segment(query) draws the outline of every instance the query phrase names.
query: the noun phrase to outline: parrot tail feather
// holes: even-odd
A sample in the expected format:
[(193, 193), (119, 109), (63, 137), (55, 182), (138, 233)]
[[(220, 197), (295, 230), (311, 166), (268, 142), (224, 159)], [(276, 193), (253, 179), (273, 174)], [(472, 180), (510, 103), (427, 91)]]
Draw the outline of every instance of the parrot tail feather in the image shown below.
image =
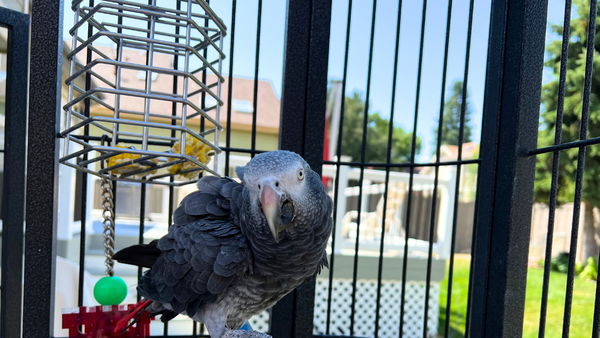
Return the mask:
[(131, 327), (143, 314), (147, 312), (146, 309), (152, 302), (151, 300), (147, 300), (141, 299), (128, 314), (117, 322), (114, 331), (115, 333), (119, 332), (123, 333)]

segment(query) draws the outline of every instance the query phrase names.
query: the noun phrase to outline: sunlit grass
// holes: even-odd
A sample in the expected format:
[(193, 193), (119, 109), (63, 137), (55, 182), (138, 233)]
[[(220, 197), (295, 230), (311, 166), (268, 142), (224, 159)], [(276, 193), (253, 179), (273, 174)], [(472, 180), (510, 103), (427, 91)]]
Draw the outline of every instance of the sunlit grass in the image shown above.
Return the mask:
[[(573, 304), (572, 309), (570, 337), (590, 337), (592, 332), (594, 301), (596, 283), (576, 277), (574, 281)], [(455, 261), (449, 336), (457, 338), (464, 337), (466, 318), (470, 260), (456, 257)], [(530, 268), (528, 272), (523, 337), (528, 338), (538, 337), (541, 300), (541, 293), (543, 282), (543, 268)], [(550, 278), (550, 285), (548, 297), (548, 306), (546, 320), (546, 337), (562, 337), (562, 330), (566, 284), (567, 274), (552, 272)], [(448, 277), (446, 271), (446, 278), (440, 283), (440, 314), (438, 332), (443, 337), (446, 317), (446, 312)]]

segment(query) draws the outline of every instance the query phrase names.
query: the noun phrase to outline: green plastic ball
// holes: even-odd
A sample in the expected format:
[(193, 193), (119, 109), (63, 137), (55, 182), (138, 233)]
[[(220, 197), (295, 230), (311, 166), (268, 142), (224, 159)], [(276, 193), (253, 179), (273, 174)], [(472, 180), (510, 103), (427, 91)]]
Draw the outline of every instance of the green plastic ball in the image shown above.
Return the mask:
[(119, 277), (114, 276), (112, 277), (107, 276), (102, 278), (95, 284), (94, 289), (94, 296), (97, 302), (102, 305), (118, 305), (126, 298), (127, 294), (127, 286), (125, 282)]

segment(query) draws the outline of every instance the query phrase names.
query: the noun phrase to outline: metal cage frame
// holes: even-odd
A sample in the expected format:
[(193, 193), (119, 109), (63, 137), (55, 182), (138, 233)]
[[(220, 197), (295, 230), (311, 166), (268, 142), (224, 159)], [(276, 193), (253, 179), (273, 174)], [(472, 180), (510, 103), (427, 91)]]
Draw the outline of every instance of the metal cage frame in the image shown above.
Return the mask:
[[(213, 169), (186, 151), (187, 136), (208, 146), (212, 154), (220, 154), (219, 135), (223, 127), (220, 122), (220, 109), (224, 103), (221, 99), (221, 85), (225, 80), (222, 74), (222, 63), (225, 58), (223, 50), (223, 41), (227, 28), (206, 2), (197, 0), (181, 1), (176, 8), (159, 7), (155, 0), (147, 4), (124, 0), (104, 0), (85, 6), (82, 0), (74, 0), (71, 7), (74, 14), (74, 26), (68, 30), (72, 37), (72, 50), (66, 57), (71, 62), (70, 75), (65, 82), (68, 86), (68, 102), (63, 108), (66, 113), (66, 125), (60, 136), (66, 139), (60, 163), (97, 176), (110, 176), (113, 181), (139, 182), (178, 186), (192, 183), (197, 180), (167, 180), (171, 177), (195, 174), (205, 171), (217, 176), (218, 156), (213, 156)], [(181, 92), (164, 93), (152, 89), (152, 78), (155, 73), (183, 78)], [(145, 90), (128, 87), (122, 82), (123, 72), (129, 70), (145, 72)], [(183, 65), (174, 63), (172, 69), (154, 65), (155, 54), (168, 55), (179, 58)], [(146, 54), (146, 64), (137, 64), (124, 60), (125, 49), (141, 51)], [(196, 133), (187, 126), (189, 120), (199, 117), (211, 123), (215, 127)], [(174, 111), (168, 114), (153, 113), (151, 107), (153, 101), (165, 101), (173, 105)], [(104, 38), (116, 45), (116, 54), (114, 58), (101, 51), (95, 44)], [(111, 111), (113, 116), (90, 116), (91, 101)], [(128, 98), (142, 98), (144, 102), (139, 109), (124, 109), (120, 103)], [(104, 65), (115, 67), (115, 80), (108, 79), (97, 72), (94, 68)], [(90, 127), (94, 127), (104, 134), (108, 144), (95, 144), (93, 139), (89, 137)], [(131, 159), (98, 168), (98, 164), (124, 154), (129, 155)], [(213, 107), (204, 108), (204, 98), (207, 94), (217, 102)], [(142, 132), (130, 132), (119, 130), (124, 125), (141, 127)], [(215, 83), (207, 83), (205, 74), (208, 70), (217, 77)], [(170, 131), (171, 136), (155, 135), (150, 131), (158, 129)], [(132, 22), (147, 22), (148, 29), (136, 28)], [(141, 150), (131, 147), (118, 147), (119, 144), (141, 144)], [(191, 101), (192, 97), (202, 97), (202, 106)], [(189, 69), (194, 60), (202, 65), (197, 69)], [(85, 88), (80, 88), (75, 81), (84, 78)], [(215, 61), (208, 60), (209, 53), (217, 53)], [(176, 141), (179, 145), (179, 153), (171, 150)], [(114, 104), (107, 103), (107, 95), (113, 96)], [(80, 32), (87, 28), (87, 38), (82, 38)], [(214, 142), (210, 142), (206, 137), (214, 133)], [(99, 86), (92, 88), (91, 81), (98, 81)], [(190, 92), (192, 83), (199, 88)], [(215, 111), (215, 119), (209, 115), (210, 111)], [(150, 118), (160, 119), (153, 123)], [(160, 149), (149, 149), (150, 145)]]

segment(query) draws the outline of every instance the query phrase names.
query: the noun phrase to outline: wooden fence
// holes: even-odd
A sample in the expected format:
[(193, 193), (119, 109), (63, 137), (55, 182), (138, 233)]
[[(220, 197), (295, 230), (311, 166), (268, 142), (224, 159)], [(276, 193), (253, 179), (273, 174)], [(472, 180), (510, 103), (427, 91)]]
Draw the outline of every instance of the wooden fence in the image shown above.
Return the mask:
[[(533, 207), (529, 257), (532, 262), (536, 261), (544, 258), (546, 244), (549, 210), (547, 205), (540, 203), (536, 203)], [(570, 244), (573, 212), (573, 204), (564, 204), (556, 209), (553, 241), (552, 250), (552, 258), (561, 252), (568, 252)], [(584, 249), (583, 223), (584, 219), (585, 205), (581, 204), (579, 232), (577, 247), (577, 261), (583, 261)]]
[[(547, 204), (537, 203), (533, 206), (529, 256), (532, 263), (544, 258), (547, 236), (548, 218), (549, 212)], [(570, 244), (573, 210), (573, 204), (566, 204), (556, 208), (552, 253), (553, 258), (561, 252), (568, 252)], [(458, 218), (455, 251), (457, 253), (470, 253), (471, 248), (474, 208), (474, 202), (459, 202)], [(583, 225), (584, 206), (582, 203), (577, 248), (577, 261), (583, 261), (584, 246)]]

